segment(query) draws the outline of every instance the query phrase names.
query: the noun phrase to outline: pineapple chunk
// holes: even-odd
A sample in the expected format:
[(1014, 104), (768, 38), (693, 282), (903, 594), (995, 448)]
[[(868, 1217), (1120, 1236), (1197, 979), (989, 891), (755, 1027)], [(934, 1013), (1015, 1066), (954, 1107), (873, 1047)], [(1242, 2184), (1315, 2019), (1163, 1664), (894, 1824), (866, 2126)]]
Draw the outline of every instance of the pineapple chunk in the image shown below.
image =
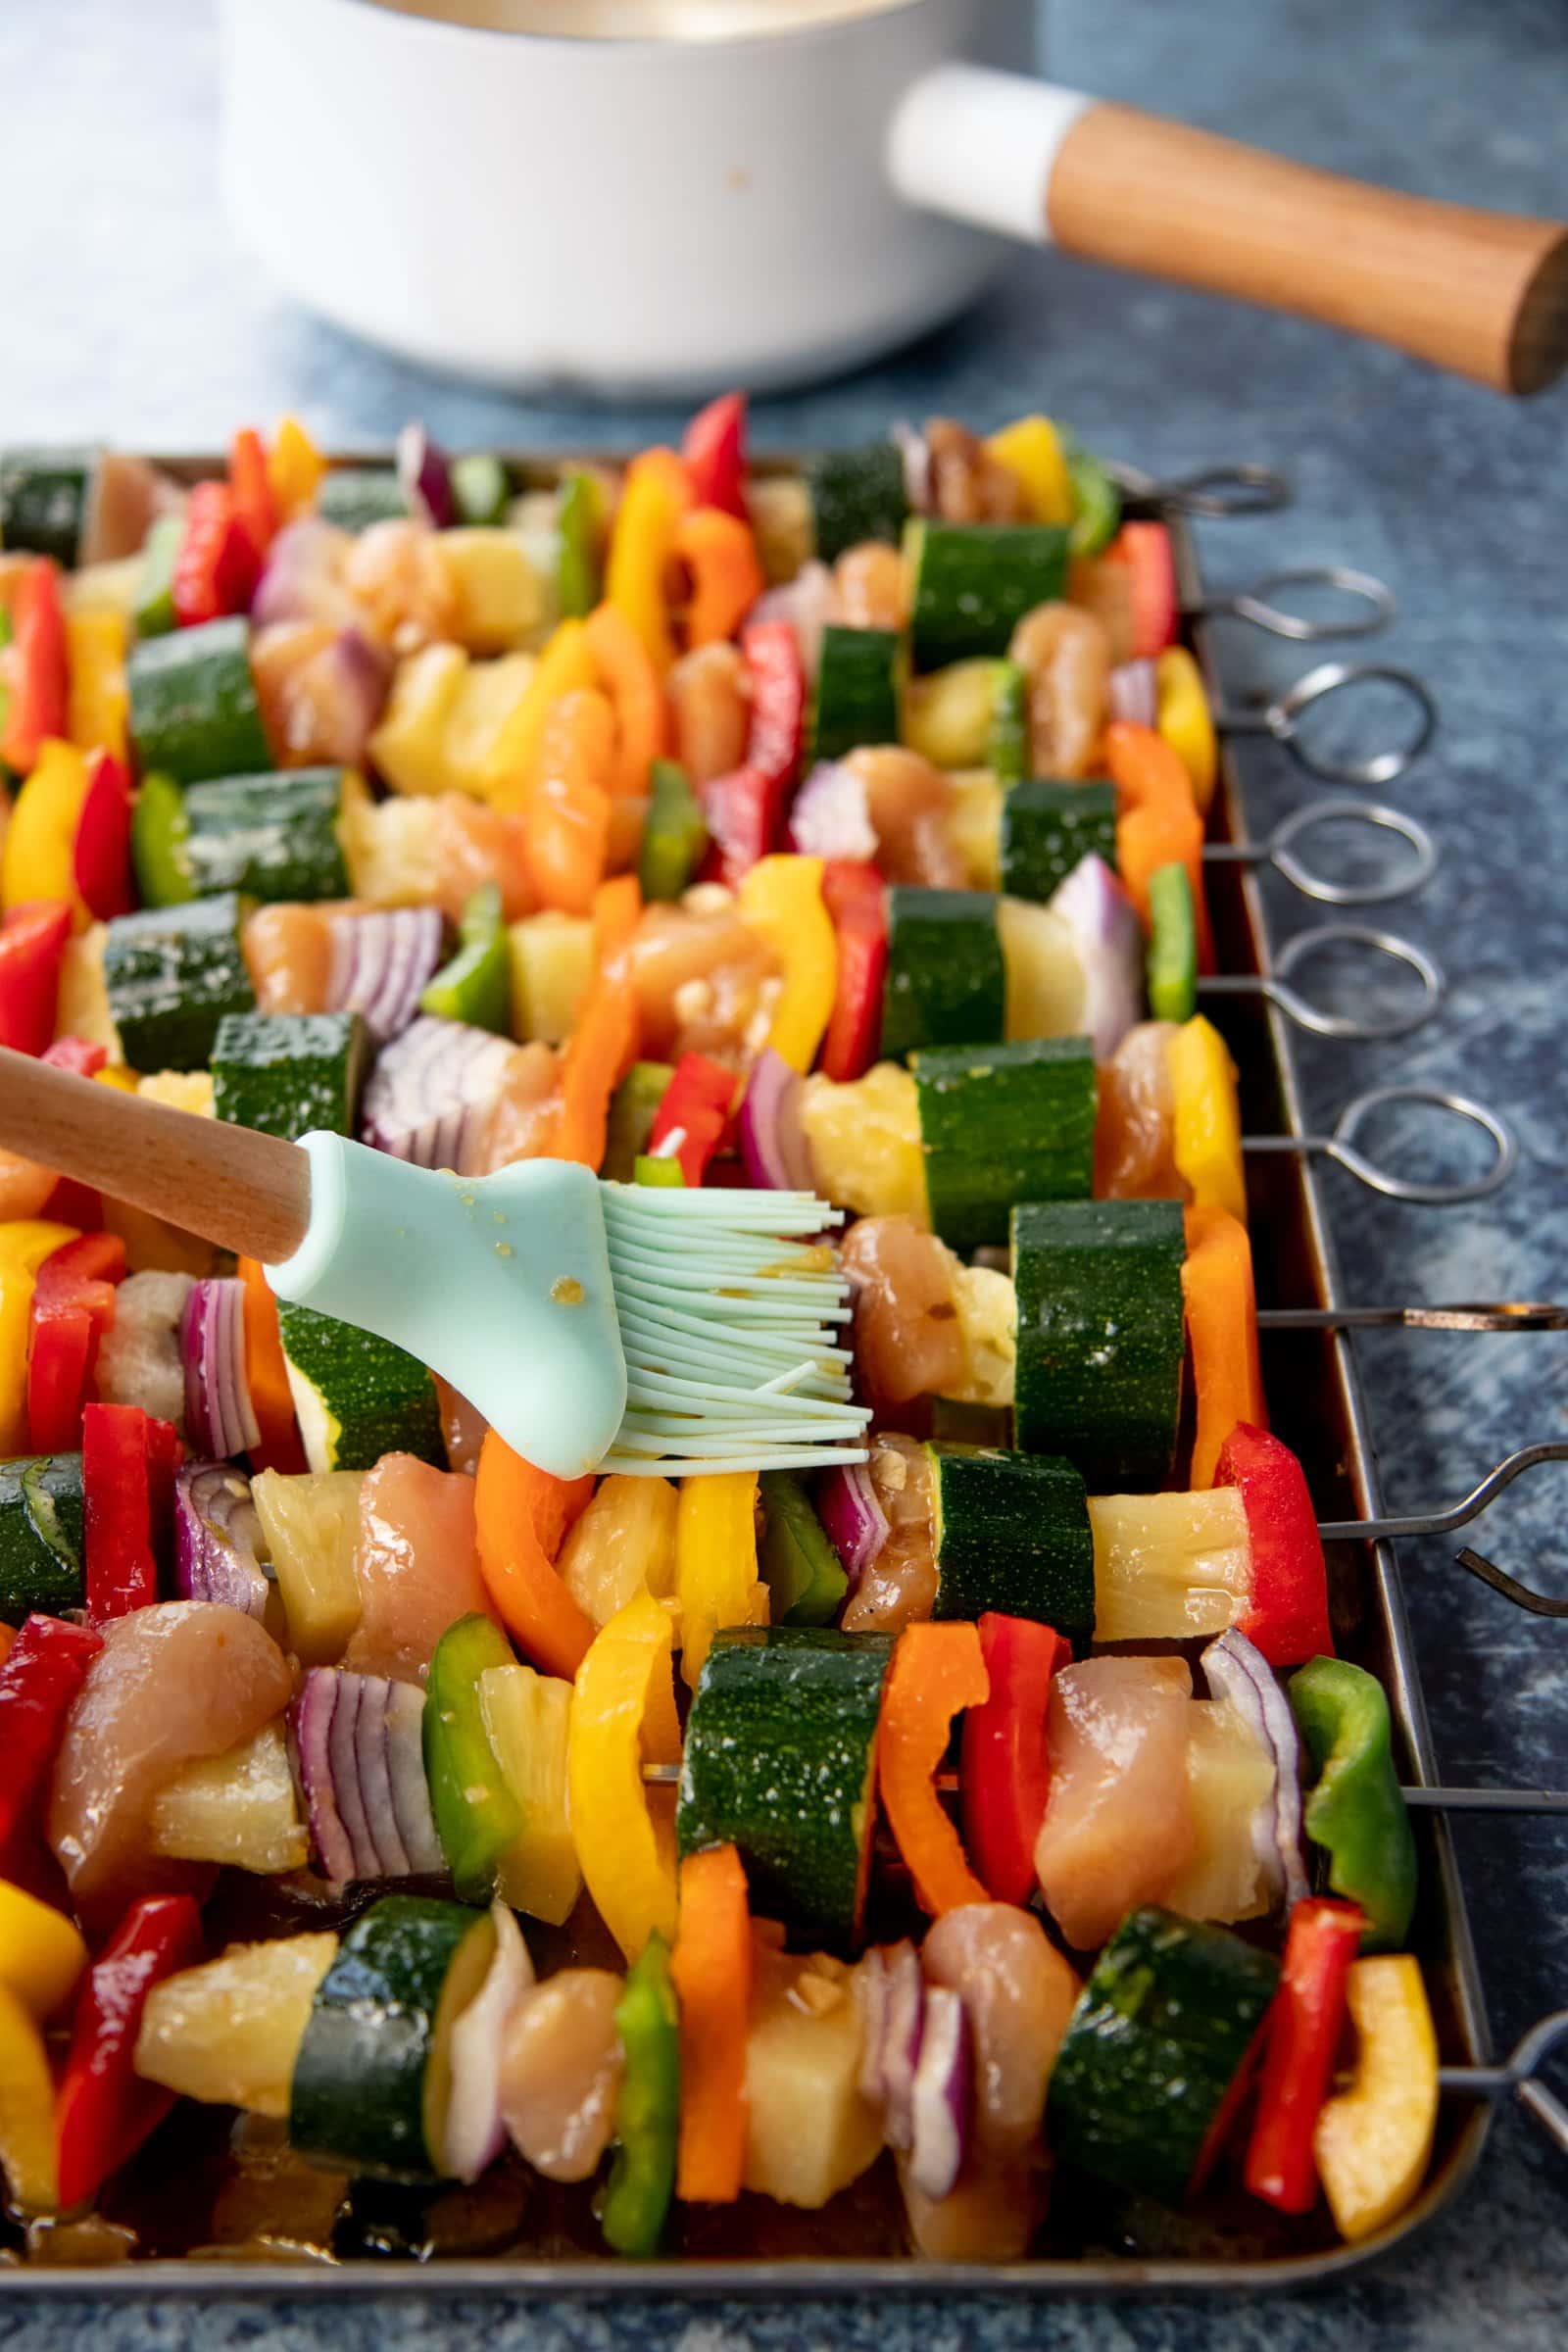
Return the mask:
[(466, 654), (458, 646), (440, 643), (428, 646), (398, 664), (385, 713), (369, 739), (368, 750), (377, 771), (395, 793), (436, 794), (449, 788), (445, 748), (445, 728), (469, 665)]
[(1245, 1607), (1250, 1582), (1250, 1553), (1246, 1515), (1239, 1489), (1224, 1486), (1204, 1492), (1090, 1496), (1089, 1505), (1095, 1555), (1097, 1642), (1188, 1638), (1222, 1633)]
[(868, 2168), (883, 2147), (880, 2119), (859, 2088), (863, 2032), (850, 1968), (828, 1955), (790, 1956), (759, 1937), (746, 2068), (747, 2138), (744, 2186), (799, 2208), (819, 2209)]
[(1161, 1898), (1169, 1909), (1194, 1919), (1230, 1923), (1259, 1915), (1269, 1908), (1269, 1895), (1251, 1835), (1253, 1818), (1272, 1790), (1276, 1768), (1239, 1712), (1226, 1702), (1210, 1700), (1191, 1702), (1187, 1766), (1196, 1846), (1182, 1873)]
[(56, 1036), (74, 1036), (105, 1047), (111, 1064), (123, 1065), (124, 1056), (110, 1009), (104, 976), (104, 956), (107, 939), (107, 924), (94, 923), (84, 932), (66, 941), (57, 996)]
[(1001, 841), (1004, 792), (995, 775), (985, 767), (952, 774), (951, 836), (966, 867), (969, 888), (994, 892), (1001, 887)]
[(346, 1472), (287, 1476), (269, 1470), (253, 1480), (252, 1493), (287, 1620), (289, 1645), (306, 1665), (327, 1665), (339, 1660), (360, 1619), (362, 1606), (355, 1567), (355, 1552), (359, 1536), (361, 1474)]
[(808, 1078), (800, 1096), (800, 1118), (815, 1170), (818, 1188), (831, 1202), (860, 1215), (908, 1214), (926, 1229), (931, 1223), (914, 1075), (894, 1062), (878, 1063), (859, 1080), (841, 1084), (816, 1074)]
[(508, 722), (524, 699), (537, 665), (533, 655), (513, 652), (493, 661), (470, 663), (449, 710), (442, 741), (446, 786), (481, 800), (487, 797), (487, 777)]
[(615, 1474), (605, 1478), (570, 1531), (557, 1562), (558, 1571), (573, 1598), (597, 1627), (605, 1625), (643, 1590), (664, 1599), (674, 1586), (677, 1490), (667, 1480)]
[(814, 554), (814, 525), (809, 492), (804, 479), (798, 473), (754, 477), (748, 482), (745, 497), (761, 565), (770, 584), (790, 582)]
[(221, 1864), (265, 1875), (304, 1869), (309, 1858), (309, 1840), (299, 1816), (282, 1727), (274, 1722), (240, 1745), (220, 1755), (192, 1763), (159, 1792), (153, 1804), (151, 1823), (154, 1851), (172, 1858)]
[(333, 1933), (317, 1933), (257, 1944), (230, 1947), (220, 1959), (166, 1979), (148, 1993), (135, 2052), (136, 2073), (178, 2093), (209, 2103), (230, 2104), (275, 2118), (287, 2118), (294, 2067), (318, 1987), (335, 1958), (339, 1939)]
[(1004, 896), (998, 903), (998, 925), (1005, 970), (1005, 1037), (1009, 1041), (1070, 1036), (1081, 1032), (1086, 1003), (1086, 978), (1073, 933), (1061, 915), (1050, 907)]
[(1011, 1279), (995, 1268), (954, 1262), (953, 1291), (967, 1357), (967, 1377), (952, 1401), (1005, 1408), (1013, 1403), (1016, 1360), (1016, 1297)]
[(593, 919), (549, 910), (511, 924), (508, 935), (511, 977), (513, 1032), (519, 1041), (560, 1045), (570, 1035), (578, 1007), (595, 971), (595, 948)]
[(193, 1115), (214, 1117), (214, 1085), (210, 1071), (165, 1071), (140, 1076), (136, 1089), (138, 1097)]
[(939, 767), (952, 770), (973, 768), (985, 761), (995, 703), (997, 662), (988, 657), (959, 661), (923, 678), (911, 680), (906, 692), (903, 712), (904, 743)]
[(482, 526), (447, 529), (435, 536), (434, 552), (449, 580), (456, 611), (452, 636), (472, 654), (499, 655), (527, 647), (549, 622), (547, 585), (519, 536), (506, 530)]
[(67, 614), (111, 612), (130, 620), (141, 599), (145, 567), (144, 554), (139, 553), (95, 564), (63, 575), (60, 584), (61, 601)]
[(567, 1757), (572, 1685), (520, 1664), (484, 1669), (477, 1682), (484, 1728), (509, 1790), (522, 1815), (523, 1829), (498, 1864), (498, 1888), (504, 1900), (515, 1909), (559, 1927), (568, 1918), (580, 1894), (583, 1880), (570, 1829), (567, 1789)]

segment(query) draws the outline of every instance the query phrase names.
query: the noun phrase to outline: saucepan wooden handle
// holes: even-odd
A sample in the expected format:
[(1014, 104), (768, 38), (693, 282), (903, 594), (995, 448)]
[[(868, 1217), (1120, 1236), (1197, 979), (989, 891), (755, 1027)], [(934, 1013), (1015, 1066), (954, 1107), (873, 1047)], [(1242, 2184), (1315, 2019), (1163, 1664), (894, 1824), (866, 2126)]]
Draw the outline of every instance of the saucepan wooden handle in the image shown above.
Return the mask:
[(1014, 235), (1047, 239), (1072, 254), (1297, 314), (1364, 335), (1508, 393), (1542, 390), (1568, 366), (1568, 224), (1469, 209), (1357, 182), (1123, 106), (983, 69), (951, 65), (931, 72), (907, 93), (892, 124), (887, 164), (895, 183), (909, 199)]
[(293, 1253), (304, 1238), (311, 1210), (308, 1156), (288, 1142), (152, 1102), (0, 1047), (0, 1146), (166, 1219), (220, 1246), (275, 1264)]

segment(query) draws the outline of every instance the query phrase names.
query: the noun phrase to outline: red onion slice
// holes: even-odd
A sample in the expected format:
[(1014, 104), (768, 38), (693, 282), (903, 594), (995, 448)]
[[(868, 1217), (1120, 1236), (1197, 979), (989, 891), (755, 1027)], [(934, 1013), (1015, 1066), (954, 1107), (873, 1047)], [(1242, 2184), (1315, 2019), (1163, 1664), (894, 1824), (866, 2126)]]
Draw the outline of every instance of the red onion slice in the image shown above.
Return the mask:
[(245, 1365), (244, 1284), (235, 1277), (196, 1280), (187, 1296), (180, 1322), (180, 1344), (183, 1362), (185, 1425), (195, 1451), (218, 1461), (259, 1446), (261, 1438), (250, 1396)]
[(263, 1618), (271, 1587), (258, 1557), (262, 1540), (260, 1521), (253, 1504), (249, 1478), (226, 1461), (184, 1464), (176, 1473), (174, 1485), (174, 1544), (176, 1589), (184, 1597), (235, 1607), (259, 1619)]
[(513, 1911), (499, 1897), (490, 1907), (497, 1937), (494, 1957), (481, 1987), (458, 2019), (451, 2034), (451, 2082), (447, 2112), (441, 2135), (442, 2173), (466, 2183), (475, 2180), (500, 2154), (507, 2140), (500, 2096), (502, 2044), (514, 2010), (534, 1982), (533, 1966)]
[(747, 616), (750, 621), (783, 620), (794, 631), (808, 686), (814, 685), (820, 668), (821, 651), (833, 596), (833, 576), (826, 565), (813, 559), (802, 567), (793, 580), (764, 592)]
[(933, 472), (930, 449), (927, 437), (907, 421), (899, 420), (892, 426), (891, 437), (900, 451), (903, 460), (906, 497), (910, 512), (915, 514), (930, 514), (933, 503)]
[(925, 1988), (923, 2027), (912, 2089), (908, 2176), (913, 2183), (935, 2202), (947, 2196), (956, 2183), (967, 2150), (971, 2125), (974, 2074), (972, 2036), (960, 1994), (947, 1986), (929, 1986)]
[(1110, 672), (1109, 699), (1113, 718), (1152, 729), (1157, 721), (1157, 697), (1154, 662), (1147, 658), (1140, 658), (1118, 665)]
[(449, 1167), (461, 1173), (472, 1171), (514, 1058), (511, 1040), (466, 1024), (428, 1015), (416, 1019), (380, 1054), (365, 1092), (362, 1137), (370, 1146), (424, 1167)]
[(333, 951), (324, 1010), (359, 1010), (374, 1042), (380, 1046), (400, 1034), (416, 1016), (419, 997), (441, 963), (444, 930), (440, 908), (427, 906), (338, 914), (332, 918)]
[(412, 1687), (332, 1667), (308, 1670), (290, 1712), (289, 1733), (293, 1765), (321, 1874), (335, 1885), (438, 1872), (444, 1868), (424, 1776), (421, 1741), (423, 1694)]
[(398, 435), (395, 450), (396, 470), (416, 515), (423, 514), (436, 528), (446, 528), (456, 521), (456, 503), (452, 487), (449, 460), (431, 440), (422, 424), (416, 421), (405, 425)]
[(1299, 1769), (1299, 1740), (1290, 1702), (1261, 1651), (1244, 1635), (1232, 1627), (1202, 1651), (1200, 1662), (1211, 1690), (1235, 1708), (1275, 1764), (1274, 1788), (1250, 1825), (1253, 1847), (1271, 1893), (1288, 1908), (1310, 1891), (1301, 1852), (1302, 1809)]
[(813, 1497), (818, 1516), (854, 1587), (867, 1567), (877, 1557), (890, 1537), (890, 1526), (865, 1463), (837, 1466), (818, 1475)]
[(911, 1943), (906, 1939), (886, 1951), (887, 1986), (881, 2056), (881, 2082), (885, 2134), (890, 2145), (901, 2150), (911, 2147), (914, 2128), (914, 2089), (923, 2041), (926, 1996), (918, 1955)]
[(1082, 1028), (1090, 1036), (1097, 1061), (1108, 1060), (1129, 1029), (1145, 1017), (1146, 945), (1138, 915), (1120, 883), (1098, 854), (1086, 856), (1054, 892), (1048, 905), (1072, 930), (1083, 967), (1086, 993)]
[(792, 808), (789, 823), (790, 844), (797, 854), (866, 862), (875, 861), (879, 842), (870, 818), (866, 786), (858, 772), (843, 762), (818, 762), (808, 776)]
[(342, 580), (343, 564), (353, 543), (350, 535), (314, 515), (304, 515), (286, 525), (272, 541), (251, 609), (256, 627), (304, 620), (352, 630), (361, 619), (360, 608)]
[(740, 1109), (739, 1134), (747, 1175), (754, 1188), (811, 1193), (816, 1189), (809, 1152), (799, 1116), (800, 1076), (770, 1048), (765, 1050), (752, 1068)]

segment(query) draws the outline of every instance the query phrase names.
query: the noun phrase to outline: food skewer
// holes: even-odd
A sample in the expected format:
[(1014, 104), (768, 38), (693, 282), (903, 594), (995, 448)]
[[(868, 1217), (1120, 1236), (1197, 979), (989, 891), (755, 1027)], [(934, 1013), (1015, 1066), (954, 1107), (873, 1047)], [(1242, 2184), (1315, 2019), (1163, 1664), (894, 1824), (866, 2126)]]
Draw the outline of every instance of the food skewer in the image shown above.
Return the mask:
[[(1411, 895), (1423, 887), (1437, 869), (1439, 853), (1431, 834), (1418, 821), (1387, 804), (1351, 797), (1309, 803), (1280, 820), (1263, 842), (1206, 842), (1200, 853), (1205, 865), (1238, 864), (1253, 869), (1268, 863), (1300, 894), (1324, 904), (1346, 906), (1373, 905)], [(1333, 822), (1357, 822), (1403, 839), (1414, 854), (1403, 871), (1364, 883), (1341, 883), (1315, 873), (1297, 855), (1295, 845), (1306, 832)]]
[(1466, 1302), (1444, 1305), (1273, 1308), (1258, 1310), (1259, 1328), (1273, 1330), (1340, 1330), (1393, 1328), (1496, 1333), (1568, 1330), (1568, 1304), (1535, 1301), (1512, 1302)]
[[(1184, 601), (1180, 611), (1189, 619), (1236, 618), (1294, 643), (1315, 643), (1334, 638), (1365, 638), (1377, 634), (1397, 616), (1395, 594), (1378, 577), (1348, 566), (1322, 565), (1287, 568), (1262, 576), (1248, 589)], [(1337, 617), (1312, 617), (1295, 612), (1271, 600), (1279, 589), (1296, 586), (1324, 589), (1352, 601), (1365, 609)]]
[[(1256, 707), (1213, 706), (1209, 716), (1218, 735), (1267, 737), (1286, 748), (1299, 766), (1320, 780), (1353, 786), (1378, 787), (1397, 779), (1411, 767), (1430, 742), (1438, 722), (1437, 701), (1421, 676), (1405, 667), (1386, 662), (1322, 662)], [(1331, 757), (1313, 749), (1302, 733), (1301, 715), (1321, 700), (1351, 686), (1375, 681), (1403, 693), (1415, 707), (1415, 728), (1408, 742), (1354, 759)]]
[[(1551, 1817), (1568, 1816), (1568, 1791), (1452, 1788), (1411, 1785), (1402, 1787), (1399, 1793), (1410, 1808), (1485, 1814), (1511, 1814)], [(642, 1779), (647, 1786), (677, 1786), (682, 1772), (679, 1763), (649, 1763), (642, 1766)], [(956, 1794), (960, 1787), (960, 1777), (956, 1771), (940, 1771), (934, 1778), (939, 1794)]]
[[(1407, 1034), (1438, 1010), (1447, 986), (1442, 967), (1426, 951), (1391, 932), (1357, 923), (1330, 922), (1296, 934), (1275, 959), (1273, 971), (1267, 974), (1207, 975), (1198, 978), (1195, 992), (1200, 999), (1260, 997), (1284, 1012), (1296, 1025), (1316, 1035), (1360, 1043)], [(1359, 1014), (1337, 1013), (1320, 1008), (1291, 984), (1290, 975), (1328, 946), (1364, 948), (1411, 970), (1421, 982), (1421, 993), (1414, 1003), (1402, 1008)]]
[[(1484, 1199), (1507, 1180), (1518, 1159), (1518, 1144), (1505, 1120), (1485, 1105), (1460, 1092), (1415, 1083), (1400, 1083), (1370, 1089), (1347, 1102), (1330, 1135), (1246, 1135), (1241, 1139), (1243, 1152), (1325, 1156), (1372, 1190), (1399, 1201), (1436, 1206), (1458, 1204)], [(1475, 1177), (1439, 1182), (1405, 1178), (1381, 1168), (1355, 1146), (1354, 1138), (1369, 1115), (1381, 1108), (1401, 1102), (1447, 1111), (1482, 1130), (1494, 1148), (1491, 1164)]]

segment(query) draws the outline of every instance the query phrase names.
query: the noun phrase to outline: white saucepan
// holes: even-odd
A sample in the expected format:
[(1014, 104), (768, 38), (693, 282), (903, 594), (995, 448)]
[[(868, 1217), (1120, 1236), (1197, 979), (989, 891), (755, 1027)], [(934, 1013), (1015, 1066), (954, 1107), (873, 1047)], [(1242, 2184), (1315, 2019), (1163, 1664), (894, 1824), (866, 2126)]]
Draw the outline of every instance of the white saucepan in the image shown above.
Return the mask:
[(287, 290), (333, 320), (415, 361), (511, 384), (578, 392), (692, 395), (734, 382), (763, 390), (818, 377), (864, 361), (953, 315), (982, 289), (1011, 236), (1352, 328), (1510, 392), (1539, 390), (1568, 360), (1568, 228), (1404, 197), (1332, 176), (1036, 78), (1036, 0), (224, 0), (227, 195), (239, 231)]

